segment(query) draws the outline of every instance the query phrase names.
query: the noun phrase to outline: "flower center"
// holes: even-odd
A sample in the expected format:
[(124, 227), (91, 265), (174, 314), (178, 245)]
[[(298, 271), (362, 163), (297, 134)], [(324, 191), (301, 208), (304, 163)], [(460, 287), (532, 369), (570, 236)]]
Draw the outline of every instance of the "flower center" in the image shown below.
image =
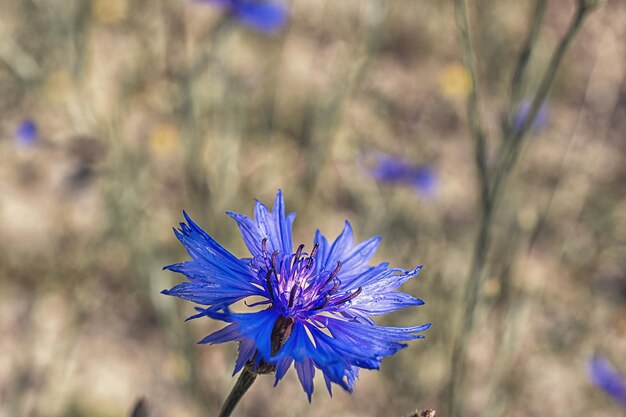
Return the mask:
[(359, 295), (363, 291), (361, 287), (354, 291), (341, 291), (341, 281), (337, 278), (342, 266), (341, 261), (337, 261), (336, 267), (330, 272), (317, 267), (316, 258), (319, 247), (316, 242), (310, 254), (303, 253), (304, 245), (300, 245), (294, 254), (282, 256), (276, 251), (270, 255), (267, 251), (267, 239), (262, 240), (263, 257), (259, 270), (259, 274), (263, 274), (269, 300), (273, 307), (278, 309), (284, 317), (305, 319), (322, 311), (332, 311), (342, 304), (346, 303)]

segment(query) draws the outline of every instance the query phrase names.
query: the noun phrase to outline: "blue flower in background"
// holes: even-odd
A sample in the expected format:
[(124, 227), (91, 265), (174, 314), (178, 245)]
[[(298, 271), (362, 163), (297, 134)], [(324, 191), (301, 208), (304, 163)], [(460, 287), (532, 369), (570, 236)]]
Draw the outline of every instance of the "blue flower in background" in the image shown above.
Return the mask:
[[(540, 108), (536, 115), (531, 127), (534, 132), (537, 133), (546, 126), (548, 121), (549, 115), (549, 108), (546, 102)], [(520, 105), (516, 114), (514, 122), (513, 128), (515, 132), (519, 131), (524, 123), (529, 114), (531, 103), (529, 100), (524, 100)]]
[(259, 31), (266, 33), (271, 33), (276, 31), (283, 27), (287, 18), (288, 14), (287, 10), (284, 4), (277, 2), (272, 2), (260, 0), (196, 0), (201, 2), (213, 4), (223, 8), (232, 16), (245, 25)]
[(626, 379), (606, 360), (598, 356), (594, 356), (588, 360), (588, 372), (592, 382), (621, 405), (626, 406)]
[[(408, 327), (378, 327), (371, 317), (407, 307), (422, 305), (423, 301), (408, 294), (395, 291), (405, 282), (418, 274), (421, 266), (408, 270), (388, 267), (388, 262), (373, 266), (367, 265), (380, 243), (378, 236), (355, 245), (351, 226), (347, 221), (341, 234), (331, 243), (317, 230), (311, 251), (307, 253), (303, 244), (293, 250), (292, 229), (295, 213), (286, 215), (282, 194), (279, 190), (272, 212), (263, 203), (256, 201), (253, 218), (232, 212), (228, 213), (238, 224), (243, 239), (251, 254), (250, 258), (239, 259), (222, 247), (184, 213), (185, 221), (175, 233), (193, 260), (168, 266), (164, 269), (184, 274), (189, 280), (162, 292), (206, 306), (189, 319), (206, 316), (229, 323), (226, 327), (204, 338), (200, 343), (213, 344), (234, 341), (240, 342), (234, 375), (247, 364), (255, 368), (269, 364), (275, 366), (275, 385), (279, 382), (293, 363), (300, 381), (310, 401), (316, 368), (322, 371), (329, 393), (333, 382), (351, 393), (359, 368), (379, 369), (382, 359), (406, 347), (405, 341), (424, 337), (418, 334), (428, 328), (430, 324)], [(248, 307), (266, 306), (263, 310), (243, 313), (232, 312), (228, 307), (242, 299)], [(248, 304), (247, 297), (255, 297), (254, 303)]]
[(369, 173), (375, 178), (383, 182), (398, 183), (409, 185), (425, 197), (430, 197), (434, 194), (437, 184), (437, 179), (435, 171), (433, 167), (429, 165), (415, 165), (399, 158), (381, 153), (376, 155), (376, 161), (373, 167), (369, 168)]
[(16, 129), (14, 135), (15, 140), (18, 145), (27, 146), (33, 145), (37, 141), (38, 137), (38, 130), (37, 126), (34, 121), (27, 119), (22, 121)]

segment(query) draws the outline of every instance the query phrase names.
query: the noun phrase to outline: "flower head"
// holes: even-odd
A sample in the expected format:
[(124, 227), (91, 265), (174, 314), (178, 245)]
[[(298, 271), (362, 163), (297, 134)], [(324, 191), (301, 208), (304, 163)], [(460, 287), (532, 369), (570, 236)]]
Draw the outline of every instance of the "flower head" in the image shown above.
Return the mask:
[(273, 33), (283, 26), (287, 18), (288, 13), (284, 4), (277, 2), (272, 2), (261, 0), (197, 0), (206, 3), (213, 4), (224, 9), (234, 18), (250, 28), (266, 33)]
[(597, 356), (592, 356), (588, 362), (588, 373), (592, 382), (617, 402), (626, 407), (626, 378), (622, 375), (606, 360)]
[(402, 159), (393, 156), (380, 153), (376, 155), (376, 160), (374, 166), (369, 169), (369, 173), (375, 178), (381, 181), (385, 182), (406, 184), (411, 186), (422, 195), (426, 197), (430, 197), (434, 194), (437, 184), (437, 178), (433, 167), (429, 165), (416, 165)]
[(24, 146), (28, 146), (32, 145), (37, 141), (38, 135), (38, 129), (36, 123), (30, 119), (26, 119), (20, 123), (16, 129), (14, 134), (15, 140), (18, 145)]
[[(380, 238), (373, 238), (354, 245), (352, 228), (347, 220), (342, 233), (331, 243), (317, 230), (310, 252), (301, 244), (293, 251), (292, 228), (295, 214), (286, 215), (282, 194), (279, 190), (272, 211), (257, 200), (253, 218), (231, 212), (227, 213), (236, 220), (251, 258), (238, 259), (218, 244), (184, 213), (186, 220), (175, 233), (191, 257), (191, 261), (170, 265), (164, 268), (185, 275), (189, 281), (162, 292), (204, 305), (193, 318), (207, 316), (230, 324), (199, 342), (212, 344), (233, 341), (239, 341), (239, 355), (236, 361), (234, 373), (239, 372), (246, 364), (254, 369), (267, 366), (276, 371), (276, 385), (293, 364), (310, 402), (316, 368), (321, 371), (330, 394), (332, 382), (351, 392), (360, 368), (379, 369), (383, 357), (391, 355), (408, 345), (402, 342), (423, 337), (420, 333), (428, 328), (430, 324), (410, 327), (378, 327), (371, 317), (407, 307), (422, 305), (423, 301), (396, 290), (405, 282), (419, 273), (420, 265), (412, 270), (389, 268), (386, 262), (373, 267), (367, 264), (379, 245)], [(248, 307), (265, 306), (259, 312), (233, 313), (228, 306), (243, 299)], [(254, 296), (260, 301), (248, 304), (246, 299)]]

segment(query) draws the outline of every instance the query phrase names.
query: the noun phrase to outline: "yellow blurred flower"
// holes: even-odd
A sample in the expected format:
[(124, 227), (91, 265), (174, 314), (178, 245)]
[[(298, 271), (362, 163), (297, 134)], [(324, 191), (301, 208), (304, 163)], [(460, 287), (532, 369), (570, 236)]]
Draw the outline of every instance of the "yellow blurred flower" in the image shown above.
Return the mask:
[(169, 123), (163, 123), (156, 126), (152, 131), (149, 138), (149, 146), (152, 151), (159, 154), (165, 154), (174, 150), (179, 141), (179, 133), (177, 127)]
[(72, 88), (72, 81), (70, 75), (66, 71), (60, 70), (51, 73), (45, 80), (43, 87), (45, 96), (50, 100), (58, 102), (63, 101)]
[(440, 74), (440, 89), (445, 96), (451, 98), (461, 98), (467, 95), (471, 86), (471, 81), (468, 73), (462, 65), (454, 63), (456, 64), (450, 64), (443, 68)]
[(92, 15), (98, 22), (106, 24), (112, 24), (118, 22), (127, 16), (128, 8), (128, 4), (127, 0), (92, 0)]

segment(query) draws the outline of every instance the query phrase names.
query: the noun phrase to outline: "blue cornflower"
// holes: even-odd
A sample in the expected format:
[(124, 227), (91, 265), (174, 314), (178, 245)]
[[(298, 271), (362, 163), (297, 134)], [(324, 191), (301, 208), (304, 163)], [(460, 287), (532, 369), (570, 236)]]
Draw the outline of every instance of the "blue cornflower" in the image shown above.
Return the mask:
[(279, 2), (272, 2), (261, 0), (196, 0), (202, 2), (209, 3), (223, 8), (233, 17), (245, 25), (259, 31), (266, 33), (272, 33), (283, 27), (288, 15), (285, 5)]
[[(536, 115), (531, 127), (534, 133), (538, 133), (542, 129), (545, 127), (548, 122), (549, 114), (549, 108), (547, 103), (543, 103)], [(513, 127), (514, 132), (518, 132), (522, 127), (525, 121), (528, 116), (530, 111), (531, 103), (529, 100), (524, 100), (520, 105), (515, 116)]]
[(30, 119), (26, 119), (19, 124), (14, 133), (14, 137), (17, 144), (23, 146), (28, 146), (32, 145), (37, 141), (38, 135), (38, 129), (36, 123)]
[(600, 388), (617, 402), (626, 407), (626, 378), (615, 369), (609, 361), (597, 356), (592, 356), (588, 362), (588, 373), (593, 383)]
[[(428, 328), (430, 324), (408, 327), (378, 327), (371, 317), (407, 307), (422, 305), (423, 301), (408, 294), (395, 291), (405, 282), (418, 274), (421, 266), (408, 270), (388, 267), (388, 262), (373, 266), (367, 265), (381, 241), (376, 237), (355, 245), (350, 223), (346, 221), (343, 232), (331, 243), (317, 230), (311, 251), (307, 254), (302, 244), (294, 252), (292, 244), (292, 226), (296, 213), (286, 215), (282, 194), (279, 190), (272, 212), (263, 203), (255, 202), (254, 218), (231, 212), (227, 213), (236, 220), (251, 257), (239, 259), (222, 247), (184, 213), (185, 221), (175, 233), (193, 260), (168, 266), (164, 269), (184, 274), (188, 280), (163, 293), (204, 305), (193, 318), (206, 316), (229, 323), (226, 327), (204, 338), (200, 343), (212, 344), (233, 341), (239, 341), (239, 353), (233, 375), (248, 364), (247, 369), (257, 370), (261, 367), (275, 367), (275, 385), (294, 363), (300, 382), (311, 401), (315, 369), (322, 371), (330, 395), (332, 382), (351, 392), (360, 368), (379, 369), (383, 357), (391, 355), (408, 345), (401, 342), (424, 337), (418, 334)], [(233, 313), (228, 306), (254, 296), (257, 301), (251, 304), (245, 303), (248, 307), (265, 306), (260, 312)]]
[(409, 185), (425, 197), (430, 197), (434, 194), (437, 184), (437, 179), (435, 171), (433, 167), (429, 165), (416, 165), (402, 159), (389, 155), (380, 153), (376, 155), (376, 160), (374, 166), (369, 168), (369, 172), (372, 176), (380, 181), (394, 183), (399, 183)]

